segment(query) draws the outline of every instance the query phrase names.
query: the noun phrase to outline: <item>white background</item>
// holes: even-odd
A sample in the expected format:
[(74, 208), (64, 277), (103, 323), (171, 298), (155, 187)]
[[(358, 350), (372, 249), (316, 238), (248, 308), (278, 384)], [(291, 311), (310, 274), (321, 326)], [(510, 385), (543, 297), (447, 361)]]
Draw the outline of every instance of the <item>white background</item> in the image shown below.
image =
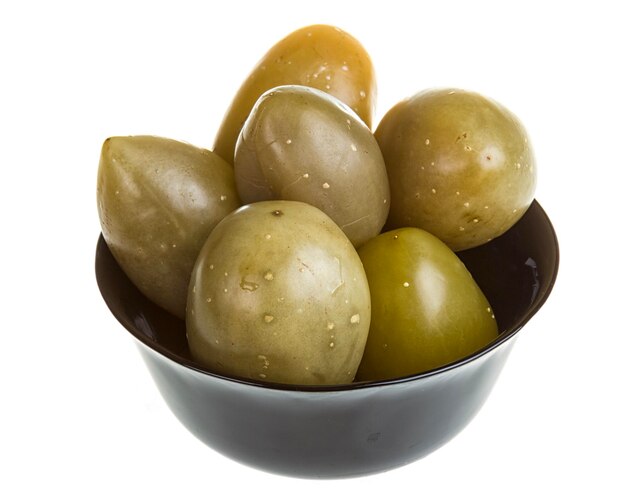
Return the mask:
[[(240, 496), (392, 496), (399, 493), (428, 497), (479, 496), (624, 496), (625, 398), (624, 242), (625, 209), (623, 174), (626, 164), (626, 98), (624, 17), (611, 2), (486, 2), (482, 1), (378, 2), (177, 2), (3, 2), (0, 11), (0, 304), (0, 495), (8, 497), (35, 496)], [(561, 246), (561, 268), (557, 284), (547, 304), (523, 331), (487, 405), (461, 435), (429, 457), (398, 470), (364, 478), (335, 481), (310, 481), (274, 476), (233, 463), (199, 442), (176, 420), (162, 401), (130, 337), (109, 313), (98, 292), (94, 275), (94, 252), (99, 229), (95, 198), (96, 173), (101, 143), (109, 135), (148, 134), (166, 136), (210, 148), (219, 123), (236, 89), (255, 63), (272, 44), (299, 27), (316, 23), (336, 24), (356, 36), (368, 50), (377, 69), (379, 89), (377, 120), (398, 100), (428, 87), (453, 86), (479, 91), (505, 104), (523, 120), (534, 144), (540, 176), (536, 195), (556, 226)]]

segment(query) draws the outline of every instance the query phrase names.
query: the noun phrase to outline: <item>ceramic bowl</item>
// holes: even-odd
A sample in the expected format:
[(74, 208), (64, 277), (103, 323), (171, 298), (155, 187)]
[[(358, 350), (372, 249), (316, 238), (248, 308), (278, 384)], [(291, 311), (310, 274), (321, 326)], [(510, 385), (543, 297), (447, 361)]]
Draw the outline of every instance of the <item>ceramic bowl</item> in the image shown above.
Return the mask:
[(273, 473), (310, 478), (335, 478), (357, 476), (384, 471), (410, 463), (436, 450), (460, 432), (475, 416), (487, 398), (521, 329), (546, 302), (556, 279), (558, 267), (558, 244), (555, 232), (544, 210), (535, 200), (521, 220), (505, 234), (485, 245), (458, 253), (490, 301), (497, 316), (501, 332), (496, 340), (475, 354), (434, 370), (393, 380), (320, 387), (272, 384), (219, 375), (204, 369), (191, 358), (186, 341), (184, 323), (150, 302), (131, 284), (115, 261), (102, 238), (98, 240), (96, 254), (96, 276), (102, 296), (113, 314), (133, 338), (157, 386), (170, 409), (188, 430), (213, 449), (244, 464)]

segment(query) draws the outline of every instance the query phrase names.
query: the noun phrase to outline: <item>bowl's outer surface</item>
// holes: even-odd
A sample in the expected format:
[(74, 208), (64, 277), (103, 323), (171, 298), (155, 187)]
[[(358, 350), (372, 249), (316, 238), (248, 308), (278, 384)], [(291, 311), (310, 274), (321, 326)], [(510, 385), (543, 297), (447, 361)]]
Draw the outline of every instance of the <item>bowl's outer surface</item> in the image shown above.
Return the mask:
[(96, 253), (96, 276), (104, 299), (115, 316), (138, 341), (140, 352), (168, 406), (190, 431), (212, 448), (238, 461), (268, 471), (292, 476), (333, 478), (362, 475), (387, 470), (413, 461), (435, 450), (453, 437), (473, 418), (487, 398), (506, 360), (518, 331), (545, 302), (553, 286), (558, 268), (558, 246), (554, 229), (536, 200), (522, 219), (507, 233), (486, 245), (459, 253), (492, 305), (502, 332), (496, 341), (471, 357), (430, 372), (394, 381), (325, 387), (274, 386), (241, 379), (229, 379), (203, 371), (191, 358), (186, 341), (184, 323), (151, 303), (129, 282), (100, 237)]
[(459, 368), (415, 381), (370, 388), (323, 392), (273, 390), (251, 385), (241, 384), (205, 375), (170, 361), (147, 347), (139, 348), (168, 406), (187, 428), (201, 440), (219, 452), (241, 462), (267, 471), (294, 476), (332, 478), (355, 476), (383, 471), (409, 463), (435, 450), (459, 432), (475, 415), (487, 397), (503, 365), (512, 344), (511, 340), (503, 347)]

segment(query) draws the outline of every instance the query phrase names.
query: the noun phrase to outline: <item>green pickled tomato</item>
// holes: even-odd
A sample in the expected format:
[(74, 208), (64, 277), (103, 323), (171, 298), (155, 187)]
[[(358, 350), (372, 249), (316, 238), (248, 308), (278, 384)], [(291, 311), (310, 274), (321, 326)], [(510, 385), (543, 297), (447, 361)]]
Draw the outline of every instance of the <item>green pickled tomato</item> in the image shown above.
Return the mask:
[(150, 136), (130, 136), (107, 138), (102, 147), (97, 183), (97, 201), (103, 237), (121, 268), (142, 293), (155, 303), (180, 318), (184, 318), (188, 285), (195, 260), (206, 238), (217, 222), (240, 205), (234, 182), (232, 167), (214, 153), (174, 140)]
[(231, 164), (233, 164), (234, 150), (238, 135), (247, 117), (258, 98), (266, 91), (281, 85), (303, 85), (319, 89), (336, 97), (354, 110), (368, 126), (371, 126), (376, 98), (376, 83), (373, 65), (367, 52), (357, 40), (344, 31), (333, 26), (323, 25), (312, 25), (295, 31), (274, 45), (260, 60), (239, 89), (225, 115), (216, 137), (213, 150)]
[(198, 257), (190, 283), (186, 323), (189, 347), (194, 358), (211, 371), (261, 381), (295, 384), (341, 384), (353, 381), (365, 346), (370, 320), (370, 295), (364, 270), (356, 251), (348, 239), (330, 218), (315, 207), (297, 201), (265, 201), (244, 206), (222, 220), (209, 236)]
[(372, 309), (371, 327), (362, 361), (357, 374), (357, 380), (378, 380), (395, 378), (419, 373), (445, 365), (472, 354), (497, 337), (498, 330), (493, 310), (482, 292), (462, 262), (443, 242), (423, 230), (411, 227), (386, 232), (369, 241), (358, 250), (370, 285)]
[(384, 115), (375, 133), (386, 163), (391, 193), (391, 203), (387, 229), (411, 226), (425, 229), (445, 242), (455, 251), (466, 249), (483, 244), (505, 232), (522, 216), (533, 200), (536, 183), (536, 171), (533, 153), (526, 133), (520, 121), (508, 110), (496, 102), (478, 94), (456, 89), (424, 91), (399, 103)]
[(383, 158), (375, 138), (370, 130), (352, 110), (333, 96), (309, 87), (291, 85), (278, 87), (267, 92), (257, 101), (242, 130), (235, 151), (235, 180), (239, 195), (244, 203), (273, 199), (296, 200), (309, 203), (321, 209), (335, 221), (356, 247), (378, 234), (386, 221), (389, 209), (389, 187)]

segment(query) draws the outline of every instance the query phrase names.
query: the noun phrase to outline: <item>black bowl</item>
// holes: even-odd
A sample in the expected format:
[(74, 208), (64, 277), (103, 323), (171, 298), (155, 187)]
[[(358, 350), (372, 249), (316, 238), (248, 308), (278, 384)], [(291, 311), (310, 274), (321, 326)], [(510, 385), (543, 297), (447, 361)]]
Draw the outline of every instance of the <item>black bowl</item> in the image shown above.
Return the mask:
[(96, 249), (96, 277), (103, 297), (112, 313), (137, 341), (140, 352), (162, 395), (172, 411), (191, 432), (215, 450), (242, 463), (274, 473), (303, 477), (338, 478), (376, 473), (407, 464), (434, 451), (459, 433), (477, 413), (492, 389), (520, 330), (545, 302), (551, 291), (558, 271), (558, 243), (553, 227), (540, 205), (535, 201), (521, 220), (504, 235), (483, 246), (458, 253), (490, 301), (502, 330), (497, 339), (475, 354), (443, 367), (415, 375), (387, 381), (330, 386), (301, 386), (272, 384), (222, 376), (205, 370), (192, 359), (187, 346), (184, 323), (148, 301), (130, 282), (115, 261), (101, 236)]

